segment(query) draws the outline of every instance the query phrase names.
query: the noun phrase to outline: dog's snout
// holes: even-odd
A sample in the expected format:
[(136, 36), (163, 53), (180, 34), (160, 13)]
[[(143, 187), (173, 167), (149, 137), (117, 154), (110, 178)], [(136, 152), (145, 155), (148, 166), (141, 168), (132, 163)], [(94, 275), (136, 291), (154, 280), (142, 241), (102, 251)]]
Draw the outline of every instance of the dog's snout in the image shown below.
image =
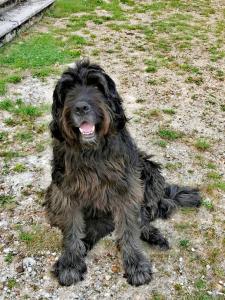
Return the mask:
[(75, 112), (79, 114), (85, 114), (89, 112), (90, 112), (91, 108), (91, 106), (87, 103), (83, 101), (80, 101), (76, 103), (75, 108)]

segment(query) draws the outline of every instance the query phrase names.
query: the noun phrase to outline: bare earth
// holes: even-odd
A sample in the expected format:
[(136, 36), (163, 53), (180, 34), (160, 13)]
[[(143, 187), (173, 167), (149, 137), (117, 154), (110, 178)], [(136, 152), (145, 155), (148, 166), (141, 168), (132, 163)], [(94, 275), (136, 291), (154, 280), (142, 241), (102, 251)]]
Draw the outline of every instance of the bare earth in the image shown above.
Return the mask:
[[(225, 86), (224, 81), (213, 77), (209, 67), (211, 63), (209, 56), (200, 43), (181, 53), (175, 48), (171, 50), (178, 63), (184, 56), (203, 72), (201, 85), (186, 81), (187, 74), (163, 66), (154, 73), (145, 72), (146, 66), (145, 61), (151, 57), (148, 41), (142, 31), (125, 29), (116, 31), (103, 24), (99, 25), (89, 20), (85, 29), (76, 33), (88, 38), (93, 35), (94, 42), (83, 46), (82, 54), (101, 65), (116, 82), (118, 89), (124, 100), (124, 106), (130, 121), (128, 126), (139, 147), (150, 154), (154, 154), (156, 161), (163, 165), (163, 173), (170, 182), (200, 187), (205, 203), (199, 210), (180, 210), (169, 220), (155, 222), (170, 242), (171, 249), (165, 252), (143, 243), (146, 252), (153, 265), (154, 278), (150, 284), (136, 288), (128, 285), (123, 277), (120, 258), (113, 240), (113, 235), (104, 239), (88, 254), (87, 261), (88, 271), (83, 282), (70, 287), (60, 287), (50, 273), (52, 265), (60, 254), (60, 233), (47, 224), (42, 204), (44, 191), (50, 181), (51, 142), (47, 127), (50, 117), (50, 111), (35, 119), (36, 128), (43, 128), (28, 141), (14, 140), (15, 133), (26, 130), (27, 124), (20, 123), (13, 127), (5, 124), (4, 120), (10, 117), (12, 113), (0, 110), (0, 132), (7, 132), (10, 143), (5, 145), (4, 151), (25, 149), (25, 156), (13, 157), (7, 161), (7, 173), (5, 157), (0, 157), (0, 166), (2, 170), (0, 182), (0, 192), (5, 195), (13, 195), (15, 201), (13, 205), (0, 210), (0, 299), (127, 299), (224, 299), (225, 295), (224, 225), (225, 219), (224, 215), (225, 201), (224, 189), (210, 188), (215, 182), (212, 172), (216, 173), (219, 181), (224, 183), (225, 167), (225, 110), (220, 108), (224, 105)], [(34, 78), (28, 74), (22, 82), (10, 85), (6, 96), (2, 96), (0, 100), (8, 98), (14, 100), (21, 98), (24, 102), (38, 105), (51, 104), (53, 88), (59, 76), (51, 76), (44, 80)], [(133, 15), (129, 24), (134, 25), (151, 22), (151, 12), (140, 12)], [(184, 135), (179, 138), (170, 141), (160, 137), (159, 132), (160, 128), (169, 128)], [(208, 140), (210, 147), (203, 152), (194, 145), (200, 137)], [(213, 63), (214, 68), (219, 68), (225, 71), (225, 58)], [(45, 19), (37, 25), (36, 31), (45, 31)], [(24, 172), (16, 172), (14, 168), (18, 163), (25, 166)], [(209, 22), (213, 23), (220, 15), (209, 16)], [(166, 113), (165, 109), (173, 109), (174, 113)], [(220, 5), (220, 1), (214, 1), (215, 8)], [(107, 12), (98, 10), (98, 15), (103, 15)], [(66, 24), (67, 20), (62, 20), (58, 26)], [(159, 146), (165, 140), (164, 147)], [(44, 147), (37, 149), (37, 144)], [(113, 23), (121, 24), (122, 20)]]

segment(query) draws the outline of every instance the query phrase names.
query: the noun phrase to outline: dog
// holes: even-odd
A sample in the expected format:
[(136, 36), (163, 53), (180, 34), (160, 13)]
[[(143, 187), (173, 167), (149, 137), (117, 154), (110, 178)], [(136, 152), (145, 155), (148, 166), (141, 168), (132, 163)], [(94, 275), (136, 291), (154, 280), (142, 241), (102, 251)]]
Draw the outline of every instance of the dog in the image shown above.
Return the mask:
[(150, 156), (139, 150), (129, 133), (126, 126), (128, 121), (123, 108), (122, 99), (118, 93), (114, 82), (99, 65), (90, 63), (88, 59), (76, 61), (75, 66), (65, 71), (57, 83), (53, 94), (52, 117), (50, 128), (53, 140), (52, 181), (46, 192), (45, 203), (47, 215), (51, 225), (61, 229), (63, 236), (63, 252), (54, 266), (54, 273), (61, 285), (68, 286), (82, 280), (86, 271), (85, 257), (88, 251), (102, 238), (114, 230), (121, 254), (125, 276), (131, 285), (137, 286), (150, 283), (152, 276), (151, 265), (142, 250), (141, 240), (145, 241), (151, 245), (156, 245), (165, 250), (170, 246), (159, 230), (151, 225), (151, 221), (157, 218), (168, 218), (178, 206), (197, 207), (202, 203), (198, 190), (174, 185), (167, 185), (162, 175), (160, 165), (153, 161)]

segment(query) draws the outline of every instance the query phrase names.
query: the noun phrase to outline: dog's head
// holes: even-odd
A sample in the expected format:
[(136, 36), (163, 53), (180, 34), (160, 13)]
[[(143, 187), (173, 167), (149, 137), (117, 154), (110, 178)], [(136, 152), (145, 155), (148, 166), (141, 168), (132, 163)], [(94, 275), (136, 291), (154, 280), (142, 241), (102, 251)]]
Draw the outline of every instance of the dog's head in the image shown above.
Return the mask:
[(122, 107), (122, 101), (116, 89), (114, 81), (106, 74), (102, 68), (97, 65), (91, 63), (87, 60), (77, 61), (74, 68), (70, 68), (63, 73), (55, 88), (53, 95), (53, 99), (52, 112), (53, 120), (50, 125), (52, 136), (61, 141), (64, 140), (71, 145), (77, 144), (82, 145), (90, 145), (98, 143), (101, 139), (110, 135), (116, 134), (123, 129), (127, 120)]

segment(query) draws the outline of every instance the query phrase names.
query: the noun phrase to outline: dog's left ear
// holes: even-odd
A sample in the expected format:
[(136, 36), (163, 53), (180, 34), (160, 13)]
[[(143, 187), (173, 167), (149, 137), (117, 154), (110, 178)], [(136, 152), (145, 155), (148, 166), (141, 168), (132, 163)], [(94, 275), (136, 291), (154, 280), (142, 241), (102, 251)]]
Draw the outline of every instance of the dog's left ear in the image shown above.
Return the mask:
[(108, 104), (111, 109), (113, 113), (113, 124), (116, 130), (120, 130), (123, 129), (127, 121), (124, 110), (122, 104), (122, 99), (119, 95), (117, 91), (115, 83), (110, 77), (110, 76), (105, 73), (103, 69), (94, 64), (93, 69), (90, 70), (88, 75), (87, 84), (94, 85), (104, 94), (108, 101)]
[(124, 110), (122, 104), (122, 99), (119, 94), (116, 88), (115, 82), (106, 74), (104, 74), (107, 84), (107, 97), (109, 101), (109, 104), (114, 114), (113, 116), (116, 129), (119, 130), (123, 129), (127, 121)]

